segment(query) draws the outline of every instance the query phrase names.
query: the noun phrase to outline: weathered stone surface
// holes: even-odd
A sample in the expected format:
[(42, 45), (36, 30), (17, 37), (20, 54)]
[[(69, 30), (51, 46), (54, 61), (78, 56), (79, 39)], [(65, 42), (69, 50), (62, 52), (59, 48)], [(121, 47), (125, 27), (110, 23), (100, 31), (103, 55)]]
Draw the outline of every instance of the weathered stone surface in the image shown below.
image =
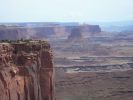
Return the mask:
[(43, 41), (31, 41), (28, 43), (24, 42), (18, 43), (1, 43), (0, 46), (0, 100), (54, 100), (54, 94), (53, 75), (53, 68), (52, 57), (50, 47), (48, 43)]

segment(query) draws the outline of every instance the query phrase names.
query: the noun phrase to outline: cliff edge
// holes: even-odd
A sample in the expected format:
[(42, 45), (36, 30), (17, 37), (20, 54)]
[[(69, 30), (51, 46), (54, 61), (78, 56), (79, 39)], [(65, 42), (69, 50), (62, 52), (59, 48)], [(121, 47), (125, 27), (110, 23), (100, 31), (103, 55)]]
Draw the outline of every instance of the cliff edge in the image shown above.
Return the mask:
[(43, 41), (18, 41), (14, 42), (15, 41), (11, 42), (5, 43), (0, 43), (0, 100), (54, 100), (54, 94), (53, 75), (53, 67), (51, 51), (50, 46), (47, 42)]

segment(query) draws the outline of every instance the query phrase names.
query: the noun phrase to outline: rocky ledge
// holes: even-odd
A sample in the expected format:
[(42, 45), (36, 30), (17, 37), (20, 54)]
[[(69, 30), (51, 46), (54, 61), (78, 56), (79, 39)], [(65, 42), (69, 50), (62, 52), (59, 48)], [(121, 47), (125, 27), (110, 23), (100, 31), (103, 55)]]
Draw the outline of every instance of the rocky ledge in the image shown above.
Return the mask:
[(54, 94), (53, 75), (53, 67), (51, 51), (50, 46), (47, 42), (43, 41), (7, 41), (9, 42), (4, 42), (0, 43), (0, 100), (54, 100)]

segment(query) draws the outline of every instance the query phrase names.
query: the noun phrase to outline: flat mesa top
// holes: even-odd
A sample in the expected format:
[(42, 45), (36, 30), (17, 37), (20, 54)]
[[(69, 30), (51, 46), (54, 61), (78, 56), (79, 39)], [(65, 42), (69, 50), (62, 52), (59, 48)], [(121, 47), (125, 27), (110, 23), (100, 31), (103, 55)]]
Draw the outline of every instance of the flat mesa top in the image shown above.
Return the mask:
[(27, 53), (32, 52), (36, 52), (42, 50), (49, 51), (50, 53), (51, 48), (50, 50), (50, 45), (47, 41), (39, 40), (1, 40), (0, 43), (0, 50), (5, 50), (9, 51), (10, 48), (11, 52), (13, 49), (15, 53), (22, 51), (23, 51)]
[(12, 44), (19, 44), (32, 43), (41, 43), (46, 44), (44, 43), (48, 44), (48, 42), (43, 40), (35, 40), (27, 39), (21, 40), (23, 39), (19, 40), (0, 40), (0, 43), (5, 44), (11, 43)]

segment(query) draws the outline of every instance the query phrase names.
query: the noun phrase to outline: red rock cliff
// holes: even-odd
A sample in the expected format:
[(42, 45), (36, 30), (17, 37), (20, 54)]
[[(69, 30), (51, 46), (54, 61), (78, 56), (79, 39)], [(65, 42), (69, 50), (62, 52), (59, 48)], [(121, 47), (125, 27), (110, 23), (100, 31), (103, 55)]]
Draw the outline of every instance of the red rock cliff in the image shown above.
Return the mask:
[(43, 41), (32, 41), (28, 42), (10, 43), (0, 43), (0, 100), (54, 100), (54, 94), (53, 75), (53, 70), (52, 57), (50, 47), (48, 43)]

